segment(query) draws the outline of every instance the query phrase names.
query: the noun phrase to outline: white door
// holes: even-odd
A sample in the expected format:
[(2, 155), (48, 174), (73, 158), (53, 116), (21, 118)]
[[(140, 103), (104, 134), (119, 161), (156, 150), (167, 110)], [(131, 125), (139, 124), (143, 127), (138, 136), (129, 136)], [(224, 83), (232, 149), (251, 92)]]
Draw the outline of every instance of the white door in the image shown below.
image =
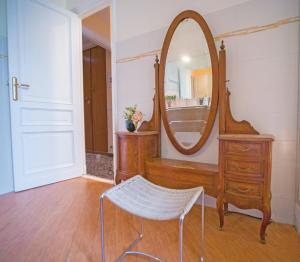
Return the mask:
[[(38, 0), (8, 0), (7, 4), (8, 16), (8, 41), (10, 89), (11, 122), (15, 191), (23, 190), (80, 176), (84, 173), (84, 163), (85, 159), (84, 152), (82, 80), (81, 27), (81, 21), (76, 15), (68, 11)], [(15, 80), (19, 83), (18, 87)]]

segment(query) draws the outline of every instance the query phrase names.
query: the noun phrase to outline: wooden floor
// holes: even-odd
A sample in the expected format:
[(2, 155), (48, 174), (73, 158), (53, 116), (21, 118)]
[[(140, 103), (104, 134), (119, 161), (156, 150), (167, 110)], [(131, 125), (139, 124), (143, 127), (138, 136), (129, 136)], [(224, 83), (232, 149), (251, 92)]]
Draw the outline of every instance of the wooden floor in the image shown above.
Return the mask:
[[(13, 193), (0, 197), (0, 262), (28, 261), (32, 262), (39, 261), (100, 261), (100, 235), (98, 202), (100, 193), (110, 186), (95, 181), (79, 178), (19, 193)], [(259, 221), (249, 217), (236, 214), (231, 214), (225, 218), (225, 229), (222, 233), (218, 229), (218, 218), (215, 209), (206, 208), (205, 220), (206, 252), (206, 261), (220, 262), (225, 261), (265, 261), (300, 261), (300, 237), (292, 226), (274, 223), (270, 225), (267, 232), (267, 245), (260, 244), (258, 237)], [(106, 226), (105, 224), (107, 261), (113, 261), (118, 255), (136, 236), (135, 228), (138, 224), (138, 219), (132, 217), (105, 201), (106, 208), (105, 212)], [(141, 250), (153, 253), (170, 262), (177, 261), (178, 221), (164, 222), (145, 221), (145, 237), (137, 247)], [(200, 215), (200, 209), (198, 206), (193, 208), (191, 212), (186, 218), (184, 234), (185, 240), (184, 253), (186, 262), (199, 261)], [(124, 261), (149, 261), (138, 257), (129, 257)]]

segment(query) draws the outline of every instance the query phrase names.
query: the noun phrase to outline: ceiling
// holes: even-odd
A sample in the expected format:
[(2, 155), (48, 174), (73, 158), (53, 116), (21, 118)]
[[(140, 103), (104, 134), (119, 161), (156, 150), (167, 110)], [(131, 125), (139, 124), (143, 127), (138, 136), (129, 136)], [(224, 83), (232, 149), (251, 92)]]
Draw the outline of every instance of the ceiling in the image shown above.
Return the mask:
[(116, 14), (117, 22), (117, 37), (118, 41), (123, 41), (127, 39), (163, 28), (168, 27), (177, 14), (184, 10), (194, 10), (203, 15), (227, 8), (232, 6), (241, 4), (250, 0), (153, 0), (149, 1), (143, 0), (122, 0), (117, 2)]

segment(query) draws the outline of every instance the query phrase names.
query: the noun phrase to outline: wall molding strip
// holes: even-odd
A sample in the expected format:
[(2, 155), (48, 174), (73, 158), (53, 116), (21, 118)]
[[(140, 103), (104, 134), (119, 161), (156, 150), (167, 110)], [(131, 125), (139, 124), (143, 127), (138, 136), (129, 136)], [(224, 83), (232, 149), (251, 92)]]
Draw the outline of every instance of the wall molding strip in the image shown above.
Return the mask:
[(136, 60), (142, 59), (146, 57), (160, 55), (161, 51), (161, 49), (156, 49), (158, 50), (155, 50), (143, 53), (139, 55), (131, 57), (120, 59), (117, 60), (117, 63), (125, 63)]
[[(259, 32), (268, 30), (272, 30), (288, 24), (300, 22), (300, 16), (296, 16), (298, 17), (292, 17), (276, 21), (276, 22), (264, 25), (259, 26), (255, 26), (237, 30), (225, 33), (220, 34), (214, 37), (215, 41), (219, 41), (226, 38), (239, 36), (243, 36)], [(161, 51), (161, 49), (156, 49), (158, 50), (154, 50), (143, 53), (135, 56), (124, 58), (117, 59), (117, 63), (125, 63), (133, 61), (142, 59), (146, 57), (160, 55)]]
[(221, 39), (237, 36), (242, 36), (259, 32), (269, 30), (275, 29), (281, 26), (286, 25), (292, 23), (300, 22), (300, 16), (296, 16), (298, 17), (292, 17), (280, 20), (274, 23), (264, 25), (260, 26), (256, 26), (242, 29), (226, 33), (221, 34), (214, 37), (215, 40), (218, 41), (223, 40)]

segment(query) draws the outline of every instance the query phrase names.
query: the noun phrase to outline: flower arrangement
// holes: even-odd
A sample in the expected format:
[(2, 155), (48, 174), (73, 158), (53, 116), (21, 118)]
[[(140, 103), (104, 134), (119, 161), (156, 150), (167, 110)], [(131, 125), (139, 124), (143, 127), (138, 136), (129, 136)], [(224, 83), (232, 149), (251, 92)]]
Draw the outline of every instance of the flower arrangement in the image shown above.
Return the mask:
[(135, 106), (126, 107), (124, 113), (123, 111), (123, 115), (126, 121), (126, 127), (128, 131), (133, 132), (135, 131), (137, 127), (139, 122), (142, 120), (143, 116), (142, 112), (137, 110), (137, 105), (133, 105)]

